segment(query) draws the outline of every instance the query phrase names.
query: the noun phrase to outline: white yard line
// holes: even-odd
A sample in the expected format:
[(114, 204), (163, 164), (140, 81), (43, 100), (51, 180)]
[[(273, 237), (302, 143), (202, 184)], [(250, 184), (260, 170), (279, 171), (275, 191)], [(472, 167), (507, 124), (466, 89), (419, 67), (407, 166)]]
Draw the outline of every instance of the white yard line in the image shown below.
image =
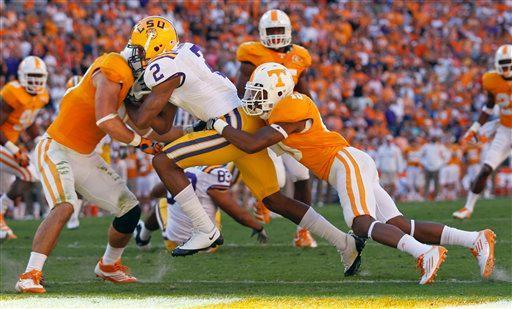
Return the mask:
[(484, 309), (505, 308), (512, 308), (512, 301), (499, 301), (495, 302), (493, 302), (478, 304), (466, 305), (454, 306), (450, 306), (444, 308), (446, 309)]
[(187, 308), (221, 304), (228, 304), (242, 299), (241, 298), (229, 297), (224, 298), (214, 297), (210, 298), (190, 297), (175, 297), (155, 296), (140, 298), (118, 298), (91, 296), (81, 297), (66, 296), (62, 297), (44, 297), (32, 296), (16, 299), (0, 300), (0, 307), (5, 308), (48, 308), (116, 308), (124, 309), (129, 308)]

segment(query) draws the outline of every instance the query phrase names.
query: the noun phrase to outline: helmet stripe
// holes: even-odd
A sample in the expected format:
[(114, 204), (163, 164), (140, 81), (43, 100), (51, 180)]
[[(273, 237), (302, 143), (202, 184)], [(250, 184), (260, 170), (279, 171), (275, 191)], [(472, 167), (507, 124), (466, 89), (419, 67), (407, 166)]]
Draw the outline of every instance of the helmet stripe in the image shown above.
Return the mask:
[(36, 69), (40, 69), (41, 67), (41, 62), (38, 57), (34, 57), (35, 63), (35, 65)]
[(278, 19), (278, 15), (277, 10), (271, 10), (271, 21), (276, 22)]

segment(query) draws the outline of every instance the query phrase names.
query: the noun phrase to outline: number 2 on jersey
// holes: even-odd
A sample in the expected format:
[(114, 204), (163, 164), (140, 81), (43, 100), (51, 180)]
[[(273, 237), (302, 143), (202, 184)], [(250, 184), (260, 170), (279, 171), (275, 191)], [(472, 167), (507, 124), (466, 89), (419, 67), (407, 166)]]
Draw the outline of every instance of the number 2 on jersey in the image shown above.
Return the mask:
[[(155, 82), (157, 82), (163, 78), (164, 78), (164, 74), (160, 72), (160, 67), (158, 63), (155, 63), (151, 65), (150, 68), (149, 68), (153, 75)], [(159, 73), (161, 74), (157, 75)]]

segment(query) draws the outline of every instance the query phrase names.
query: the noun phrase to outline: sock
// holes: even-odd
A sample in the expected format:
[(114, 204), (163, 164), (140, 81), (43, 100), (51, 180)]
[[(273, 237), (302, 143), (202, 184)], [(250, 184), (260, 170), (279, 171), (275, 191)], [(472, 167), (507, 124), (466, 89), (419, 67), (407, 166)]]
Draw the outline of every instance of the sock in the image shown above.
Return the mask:
[(25, 272), (28, 272), (34, 269), (41, 271), (47, 258), (47, 256), (43, 254), (35, 252), (31, 252), (28, 264), (27, 265)]
[(120, 259), (123, 252), (125, 248), (115, 248), (113, 247), (109, 244), (107, 244), (107, 247), (102, 259), (102, 263), (106, 265), (111, 265), (115, 263), (118, 259)]
[(142, 228), (139, 236), (142, 241), (145, 241), (149, 239), (151, 235), (152, 231), (146, 228), (144, 223), (142, 226)]
[(192, 222), (193, 227), (203, 232), (207, 233), (213, 230), (215, 226), (206, 213), (201, 204), (197, 196), (194, 191), (193, 186), (190, 184), (184, 189), (175, 196), (174, 198), (181, 208), (189, 218)]
[(470, 211), (471, 212), (473, 212), (474, 207), (476, 203), (480, 196), (480, 194), (472, 193), (474, 192), (469, 191), (466, 203), (464, 207)]
[(442, 232), (440, 243), (442, 245), (458, 245), (463, 246), (468, 248), (472, 248), (475, 240), (478, 236), (478, 232), (473, 232), (463, 231), (458, 229), (445, 226)]
[(7, 196), (7, 193), (6, 193), (2, 195), (0, 199), (0, 213), (3, 214), (9, 209), (9, 208), (14, 206), (14, 201)]
[(349, 235), (339, 230), (322, 216), (315, 211), (311, 206), (304, 216), (299, 224), (299, 226), (306, 229), (324, 239), (334, 246), (340, 251), (344, 251), (346, 249)]
[(411, 236), (407, 234), (405, 234), (399, 241), (397, 245), (397, 247), (400, 251), (405, 252), (410, 254), (414, 257), (417, 258), (421, 255), (428, 251), (432, 246), (424, 244), (423, 244), (419, 242)]

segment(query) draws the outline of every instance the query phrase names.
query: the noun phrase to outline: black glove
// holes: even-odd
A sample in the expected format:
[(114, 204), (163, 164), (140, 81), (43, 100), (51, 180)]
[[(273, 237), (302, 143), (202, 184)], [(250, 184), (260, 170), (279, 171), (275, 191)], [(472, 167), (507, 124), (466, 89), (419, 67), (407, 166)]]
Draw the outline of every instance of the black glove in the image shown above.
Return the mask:
[(214, 130), (214, 126), (215, 122), (218, 118), (213, 118), (209, 119), (206, 123), (206, 128), (204, 129), (209, 130)]
[(253, 229), (252, 232), (251, 237), (254, 237), (252, 236), (257, 235), (257, 241), (261, 244), (267, 243), (269, 239), (268, 235), (264, 228), (262, 226), (261, 230)]
[(189, 133), (202, 131), (206, 130), (206, 127), (207, 123), (201, 120), (198, 120), (191, 125), (185, 126), (183, 129), (184, 133), (187, 134)]

